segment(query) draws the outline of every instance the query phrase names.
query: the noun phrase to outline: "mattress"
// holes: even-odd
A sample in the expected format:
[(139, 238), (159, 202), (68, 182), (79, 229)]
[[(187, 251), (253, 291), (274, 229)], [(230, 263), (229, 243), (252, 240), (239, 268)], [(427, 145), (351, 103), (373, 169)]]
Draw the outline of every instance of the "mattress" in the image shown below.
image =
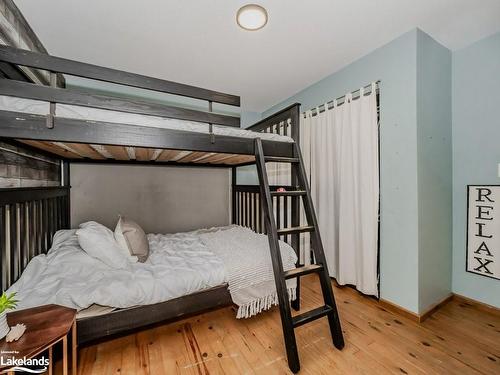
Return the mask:
[[(153, 116), (129, 113), (71, 105), (57, 104), (56, 109), (56, 116), (66, 118), (91, 121), (99, 121), (140, 126), (178, 130), (200, 133), (209, 134), (209, 125), (204, 123)], [(49, 103), (47, 102), (0, 95), (0, 110), (13, 111), (29, 114), (46, 115), (49, 113)], [(293, 139), (287, 136), (270, 133), (255, 132), (239, 128), (217, 125), (213, 125), (213, 132), (215, 135), (239, 137), (244, 138), (259, 138), (266, 140), (292, 143)]]
[(93, 304), (86, 308), (81, 310), (77, 312), (76, 318), (77, 320), (84, 319), (97, 316), (108, 314), (118, 309), (112, 307), (106, 306), (102, 306), (97, 304)]

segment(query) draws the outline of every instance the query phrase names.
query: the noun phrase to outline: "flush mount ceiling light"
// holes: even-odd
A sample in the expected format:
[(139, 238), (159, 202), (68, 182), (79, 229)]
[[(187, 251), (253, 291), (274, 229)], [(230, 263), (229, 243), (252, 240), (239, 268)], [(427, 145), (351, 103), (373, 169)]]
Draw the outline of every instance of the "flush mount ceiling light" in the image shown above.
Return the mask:
[(253, 31), (258, 30), (264, 27), (267, 23), (268, 19), (268, 15), (266, 10), (262, 6), (255, 4), (247, 4), (239, 9), (237, 13), (236, 18), (238, 24), (242, 29)]

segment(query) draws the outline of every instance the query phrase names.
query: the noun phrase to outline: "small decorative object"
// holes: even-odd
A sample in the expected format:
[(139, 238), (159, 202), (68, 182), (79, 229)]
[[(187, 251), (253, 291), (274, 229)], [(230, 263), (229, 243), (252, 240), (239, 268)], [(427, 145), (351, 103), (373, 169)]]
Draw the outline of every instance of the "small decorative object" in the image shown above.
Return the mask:
[(287, 190), (285, 188), (281, 187), (277, 189), (277, 192), (284, 192)]
[(9, 333), (7, 334), (6, 341), (9, 342), (16, 341), (23, 335), (26, 330), (26, 326), (23, 324), (17, 324), (11, 328)]
[(6, 317), (7, 311), (15, 308), (18, 301), (14, 299), (15, 293), (8, 295), (4, 292), (0, 297), (0, 339), (2, 339), (6, 336), (10, 329), (8, 325)]
[(469, 272), (495, 279), (500, 280), (500, 185), (468, 185), (468, 210), (466, 271)]

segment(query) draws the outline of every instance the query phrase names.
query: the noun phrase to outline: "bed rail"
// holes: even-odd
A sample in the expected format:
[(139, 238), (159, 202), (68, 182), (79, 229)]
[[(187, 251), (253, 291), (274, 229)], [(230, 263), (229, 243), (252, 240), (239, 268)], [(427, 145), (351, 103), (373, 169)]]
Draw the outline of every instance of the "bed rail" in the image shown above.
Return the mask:
[[(10, 80), (3, 81), (0, 87), (0, 94), (4, 95), (51, 102), (53, 106), (57, 103), (74, 105), (173, 118), (183, 120), (189, 120), (236, 127), (240, 127), (240, 119), (237, 117), (214, 113), (210, 110), (213, 102), (234, 106), (240, 106), (240, 97), (206, 89), (99, 66), (61, 58), (2, 45), (0, 45), (0, 62), (33, 68), (47, 70), (53, 78), (51, 87)], [(56, 88), (56, 78), (57, 73), (64, 74), (100, 81), (202, 100), (208, 101), (207, 111), (202, 111), (132, 99), (106, 95), (99, 95), (66, 88)], [(54, 115), (55, 106), (50, 114)]]
[(0, 189), (0, 267), (1, 271), (0, 290), (6, 290), (16, 281), (31, 259), (42, 253), (46, 253), (51, 246), (54, 233), (60, 229), (70, 228), (69, 201), (69, 187), (55, 187), (17, 188)]
[(284, 135), (288, 135), (296, 141), (294, 142), (299, 142), (300, 130), (300, 103), (295, 103), (263, 119), (249, 127), (246, 129), (251, 131), (272, 133)]

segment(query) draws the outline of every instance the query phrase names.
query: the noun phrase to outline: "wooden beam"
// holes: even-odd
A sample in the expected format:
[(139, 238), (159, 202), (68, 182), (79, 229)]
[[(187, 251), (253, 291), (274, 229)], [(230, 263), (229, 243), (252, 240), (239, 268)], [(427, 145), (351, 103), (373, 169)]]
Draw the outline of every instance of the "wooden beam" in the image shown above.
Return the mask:
[[(213, 143), (209, 134), (187, 131), (113, 123), (100, 121), (90, 121), (56, 117), (53, 128), (46, 128), (46, 116), (25, 114), (26, 113), (0, 110), (0, 137), (44, 141), (65, 142), (152, 148), (173, 149), (189, 151), (220, 152), (231, 154), (241, 154), (252, 155), (255, 146), (253, 138), (217, 135)], [(262, 144), (266, 156), (292, 157), (294, 143), (263, 140)]]
[(71, 159), (71, 163), (74, 164), (80, 163), (81, 164), (97, 164), (120, 165), (133, 165), (156, 166), (174, 166), (180, 168), (187, 168), (194, 167), (198, 168), (202, 167), (213, 168), (221, 168), (228, 169), (232, 167), (231, 165), (221, 164), (195, 163), (193, 162), (179, 163), (175, 161), (147, 161), (129, 160), (123, 161), (112, 159), (99, 160), (87, 159)]

